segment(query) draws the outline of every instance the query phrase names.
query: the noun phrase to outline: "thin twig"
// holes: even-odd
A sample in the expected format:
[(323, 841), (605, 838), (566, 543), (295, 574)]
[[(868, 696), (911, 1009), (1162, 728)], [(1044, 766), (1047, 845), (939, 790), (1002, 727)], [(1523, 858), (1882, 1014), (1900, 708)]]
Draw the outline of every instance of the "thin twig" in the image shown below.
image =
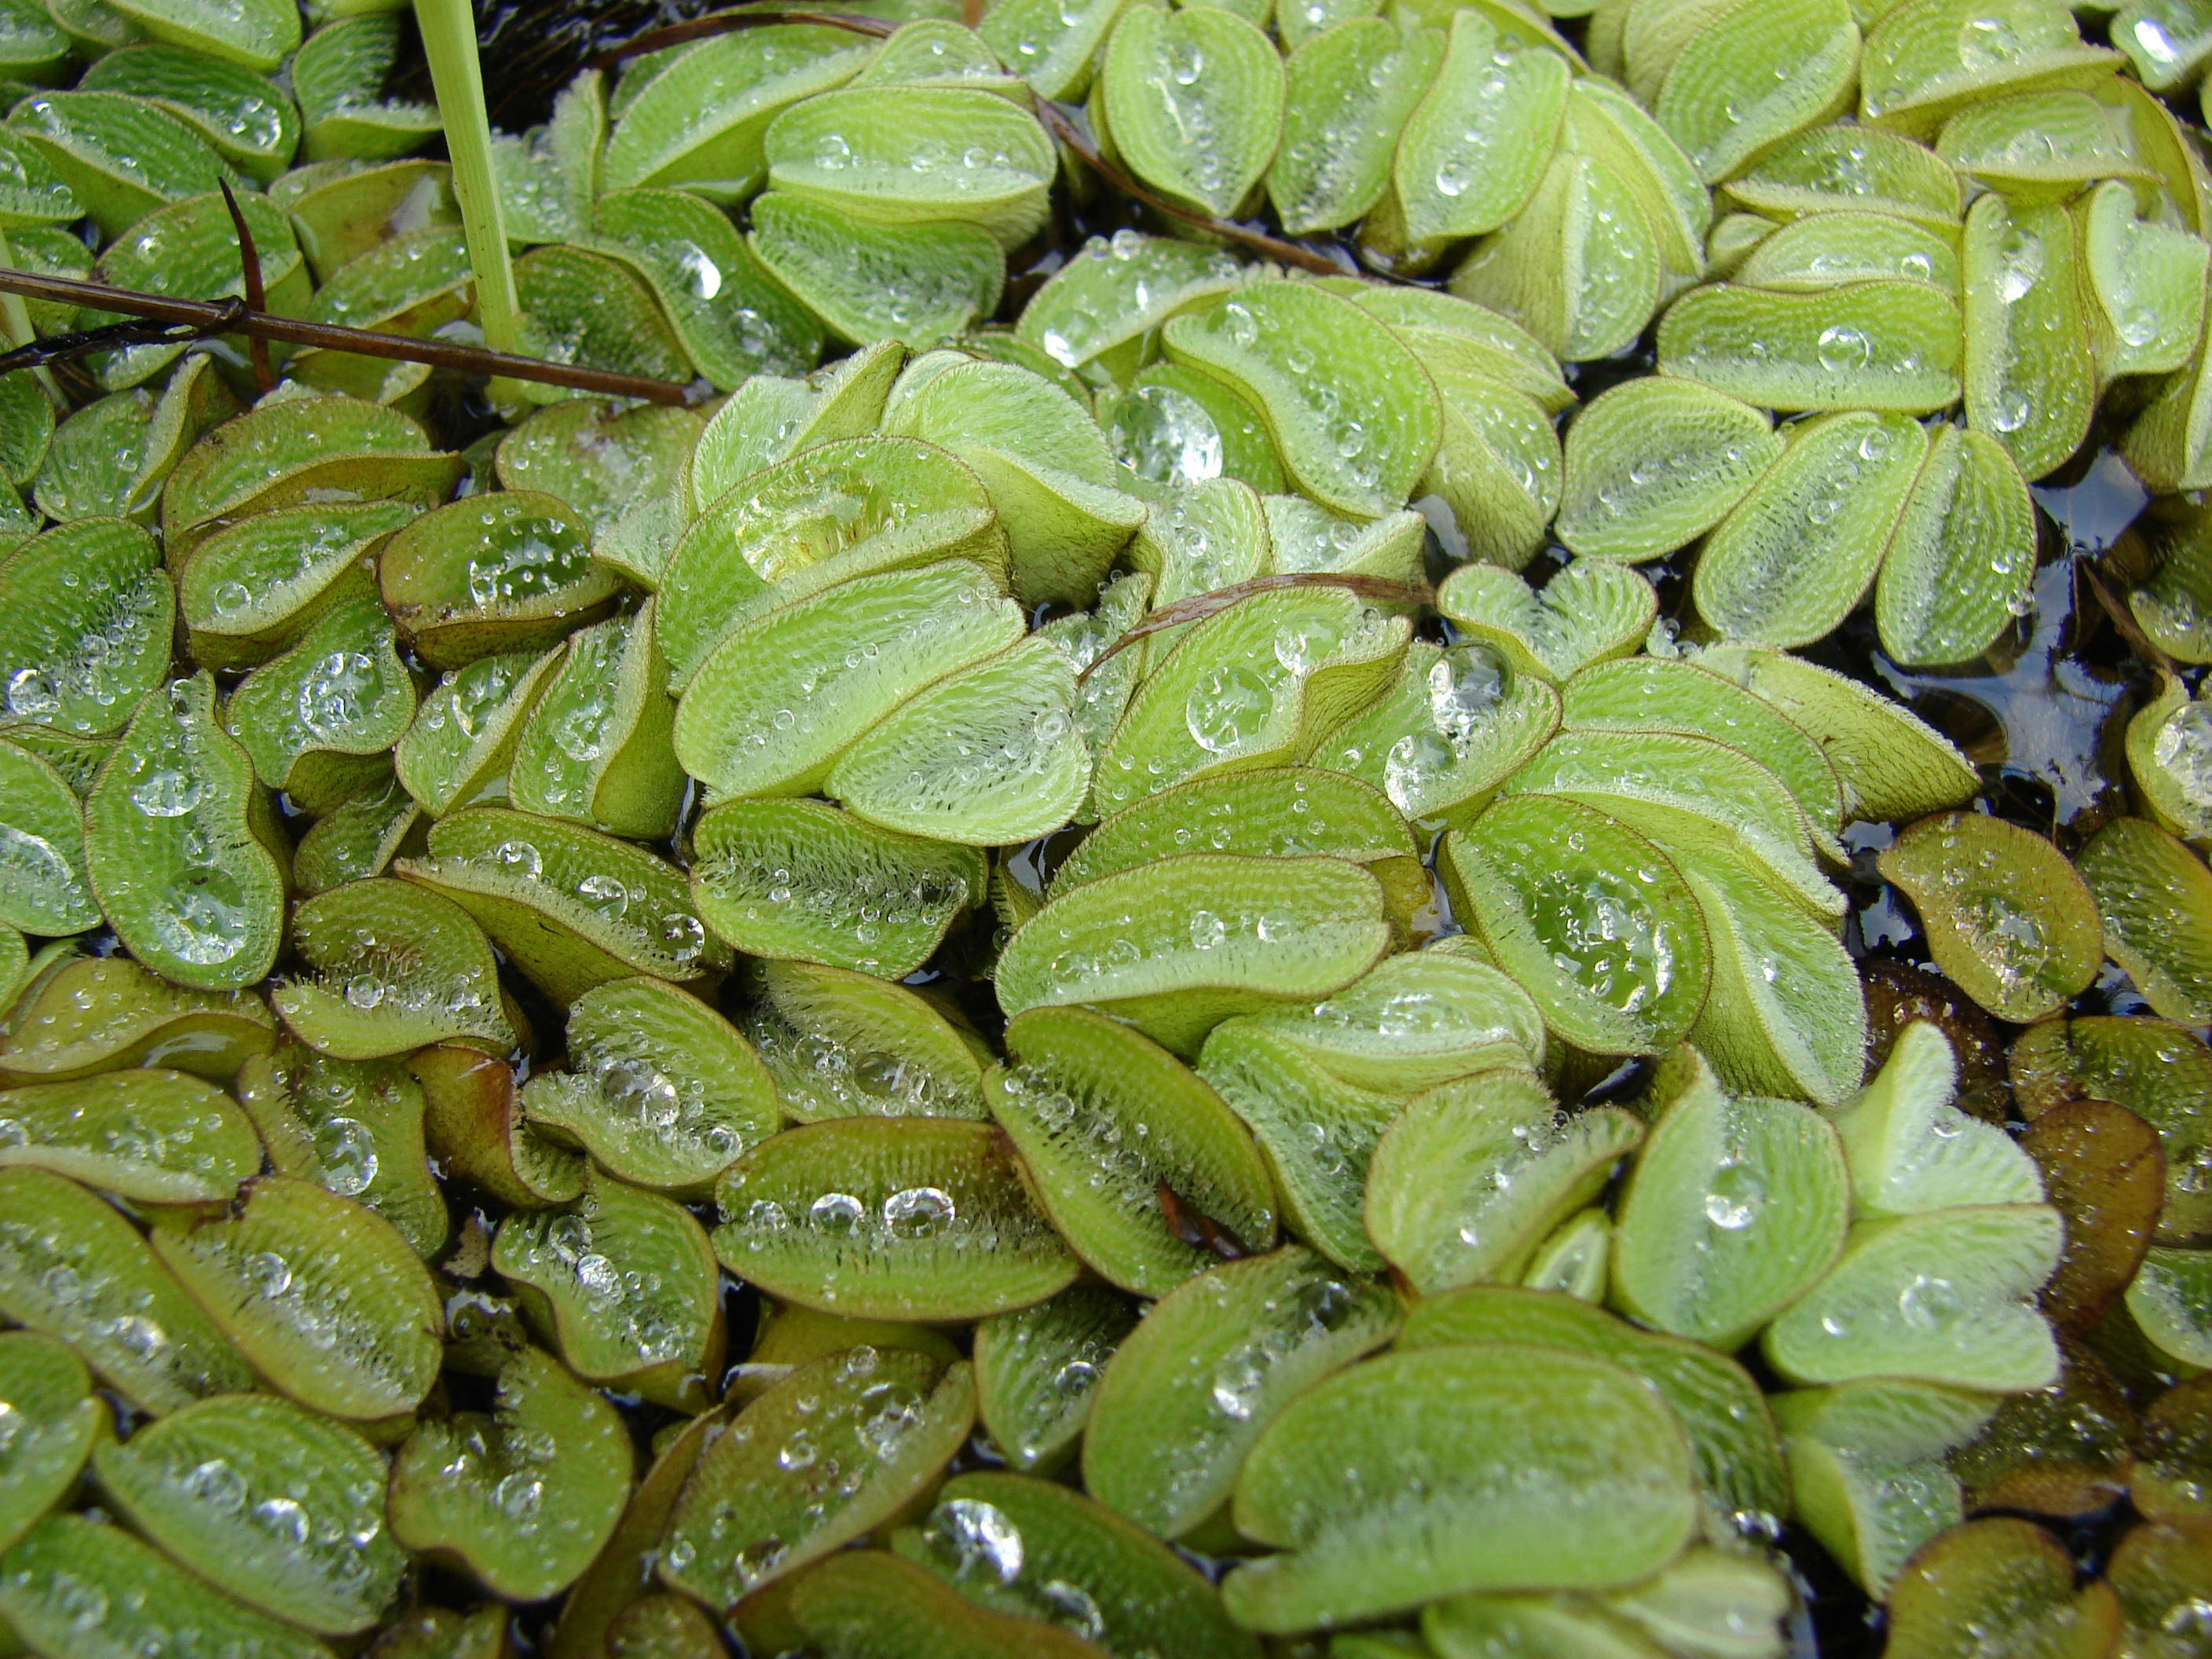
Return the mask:
[(1068, 112), (1048, 100), (1036, 100), (1036, 112), (1055, 137), (1105, 182), (1147, 207), (1241, 246), (1273, 260), (1322, 276), (1357, 275), (1350, 265), (1314, 250), (1178, 204), (1149, 189), (1105, 160), (1096, 145)]
[(755, 27), (788, 24), (824, 26), (880, 39), (890, 36), (895, 26), (879, 20), (851, 14), (780, 9), (729, 12), (676, 23), (647, 32), (586, 62), (587, 67), (605, 70), (617, 67), (623, 60), (702, 39)]
[(695, 401), (692, 388), (665, 380), (575, 365), (554, 363), (482, 348), (279, 316), (254, 310), (239, 298), (211, 302), (141, 293), (94, 281), (0, 269), (0, 291), (34, 299), (180, 324), (211, 334), (233, 332), (278, 343), (319, 348), (375, 357), (421, 362), (474, 374), (502, 375), (608, 395), (672, 404)]
[(144, 320), (133, 320), (89, 330), (36, 337), (29, 344), (0, 355), (0, 374), (25, 369), (38, 369), (98, 352), (147, 345), (186, 345), (208, 337), (208, 331), (195, 325)]
[(1425, 605), (1434, 603), (1433, 588), (1362, 574), (1329, 572), (1293, 572), (1265, 575), (1184, 599), (1146, 614), (1088, 665), (1078, 679), (1088, 675), (1120, 651), (1150, 635), (1216, 615), (1252, 594), (1312, 586), (1334, 586), (1383, 603)]
[[(244, 297), (248, 309), (264, 313), (267, 308), (262, 268), (256, 244), (240, 205), (227, 180), (217, 180), (237, 235), (240, 258)], [(264, 394), (275, 388), (276, 383), (264, 338), (249, 337), (250, 360), (258, 389)]]

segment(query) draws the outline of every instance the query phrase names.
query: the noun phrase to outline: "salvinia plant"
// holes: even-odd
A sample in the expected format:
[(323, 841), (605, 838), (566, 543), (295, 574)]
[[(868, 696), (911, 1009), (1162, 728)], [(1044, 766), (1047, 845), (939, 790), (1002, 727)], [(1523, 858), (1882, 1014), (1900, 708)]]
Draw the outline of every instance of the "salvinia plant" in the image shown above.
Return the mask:
[[(2212, 547), (2205, 0), (2069, 9), (2046, 0), (878, 0), (691, 22), (518, 92), (507, 17), (478, 63), (466, 9), (261, 0), (5, 0), (0, 519), (0, 1638), (39, 1656), (879, 1659), (1780, 1659), (1786, 1655), (2185, 1659), (2212, 1644)], [(478, 346), (620, 376), (633, 398), (455, 369)], [(242, 302), (200, 329), (146, 325), (146, 297)], [(283, 339), (283, 319), (382, 335)]]

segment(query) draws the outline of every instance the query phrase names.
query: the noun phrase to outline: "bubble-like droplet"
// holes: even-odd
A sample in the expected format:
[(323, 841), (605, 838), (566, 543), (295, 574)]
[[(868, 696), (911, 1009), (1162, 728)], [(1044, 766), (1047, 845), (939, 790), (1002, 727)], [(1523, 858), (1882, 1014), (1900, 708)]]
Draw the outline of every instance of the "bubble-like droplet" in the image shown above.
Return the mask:
[(1816, 349), (1822, 367), (1832, 373), (1847, 373), (1865, 368), (1872, 359), (1872, 343), (1863, 331), (1851, 325), (1838, 324), (1826, 327), (1819, 337)]
[(809, 1207), (810, 1218), (818, 1231), (836, 1234), (848, 1234), (854, 1231), (866, 1213), (866, 1207), (857, 1197), (841, 1192), (829, 1192), (817, 1198)]
[(1704, 1208), (1708, 1219), (1715, 1227), (1731, 1231), (1741, 1231), (1749, 1226), (1762, 1209), (1767, 1194), (1766, 1184), (1758, 1170), (1743, 1160), (1732, 1157), (1723, 1159), (1716, 1169), (1705, 1199)]
[(1079, 1359), (1070, 1361), (1060, 1367), (1053, 1377), (1053, 1386), (1055, 1392), (1064, 1399), (1077, 1399), (1088, 1393), (1097, 1382), (1100, 1374), (1097, 1367), (1087, 1361)]
[(951, 1195), (939, 1188), (927, 1186), (896, 1191), (884, 1200), (883, 1209), (884, 1224), (894, 1237), (912, 1239), (932, 1237), (949, 1229), (957, 1218), (956, 1203)]
[(2158, 729), (2153, 742), (2153, 757), (2157, 765), (2173, 780), (2185, 805), (2193, 811), (2199, 823), (2184, 826), (2192, 835), (2202, 834), (2212, 823), (2212, 703), (2192, 702), (2179, 706)]
[(1935, 1329), (1957, 1316), (1964, 1306), (1964, 1300), (1953, 1280), (1917, 1273), (1898, 1297), (1899, 1310), (1906, 1322), (1923, 1329)]
[(159, 768), (131, 790), (131, 799), (140, 811), (151, 817), (178, 817), (192, 811), (205, 797), (208, 789), (204, 779), (175, 768)]
[(1218, 754), (1232, 751), (1256, 738), (1265, 727), (1273, 707), (1273, 690), (1255, 672), (1238, 664), (1212, 667), (1202, 675), (1186, 701), (1185, 720), (1192, 738), (1209, 752)]
[(497, 844), (492, 850), (492, 860), (501, 872), (526, 880), (537, 880), (542, 873), (543, 858), (539, 849), (532, 842), (521, 840), (508, 840)]
[(1024, 1540), (1012, 1519), (995, 1505), (979, 1499), (957, 1498), (942, 1503), (931, 1515), (924, 1528), (925, 1540), (953, 1569), (956, 1580), (983, 1577), (1007, 1586), (1020, 1577), (1025, 1557)]
[(59, 711), (59, 698), (50, 675), (42, 667), (30, 666), (12, 671), (6, 682), (6, 707), (10, 714), (27, 720), (42, 720)]
[(1258, 1340), (1249, 1340), (1240, 1344), (1218, 1362), (1212, 1375), (1211, 1399), (1218, 1411), (1238, 1422), (1249, 1420), (1255, 1411), (1268, 1374), (1270, 1356)]

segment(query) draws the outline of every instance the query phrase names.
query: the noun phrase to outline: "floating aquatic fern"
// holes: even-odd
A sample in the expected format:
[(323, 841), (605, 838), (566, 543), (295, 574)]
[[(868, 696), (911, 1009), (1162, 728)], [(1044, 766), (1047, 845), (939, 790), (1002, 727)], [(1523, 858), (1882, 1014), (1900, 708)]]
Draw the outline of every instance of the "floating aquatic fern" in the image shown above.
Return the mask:
[(788, 1651), (817, 1659), (1556, 1653), (1780, 1659), (1811, 1581), (1883, 1604), (1892, 1653), (2179, 1654), (2201, 1623), (2212, 1305), (2212, 729), (2207, 266), (2203, 8), (1993, 0), (1137, 4), (1020, 0), (682, 21), (542, 92), (541, 125), (494, 134), (465, 9), (421, 0), (416, 46), (384, 8), (50, 0), (0, 27), (7, 368), (0, 376), (0, 1620), (36, 1653), (622, 1655)]

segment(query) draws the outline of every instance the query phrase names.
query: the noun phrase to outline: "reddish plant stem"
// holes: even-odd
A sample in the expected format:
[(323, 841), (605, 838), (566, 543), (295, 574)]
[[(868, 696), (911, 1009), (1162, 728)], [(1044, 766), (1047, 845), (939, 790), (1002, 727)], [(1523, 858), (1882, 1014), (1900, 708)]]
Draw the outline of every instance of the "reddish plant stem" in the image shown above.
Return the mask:
[(502, 375), (593, 392), (679, 406), (697, 400), (691, 387), (669, 381), (580, 366), (555, 363), (441, 340), (417, 338), (270, 314), (237, 298), (212, 301), (147, 294), (82, 279), (0, 269), (0, 291), (54, 302), (143, 317), (195, 327), (205, 334), (236, 333), (257, 339), (422, 363), (475, 374)]

